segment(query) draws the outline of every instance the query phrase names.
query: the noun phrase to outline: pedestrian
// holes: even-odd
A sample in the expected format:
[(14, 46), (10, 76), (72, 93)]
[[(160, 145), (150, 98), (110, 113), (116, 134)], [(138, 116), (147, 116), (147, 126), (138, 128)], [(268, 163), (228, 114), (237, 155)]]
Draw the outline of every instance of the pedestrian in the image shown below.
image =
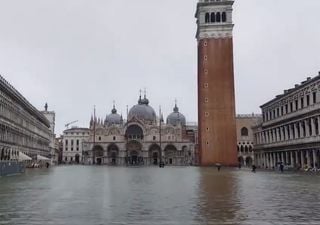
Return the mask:
[(240, 162), (238, 165), (239, 170), (240, 169), (241, 169), (242, 166)]
[(284, 166), (282, 162), (280, 165), (280, 170), (283, 174), (284, 170)]
[(256, 166), (254, 165), (252, 165), (252, 172), (255, 173), (256, 171)]
[(221, 165), (222, 164), (218, 163), (215, 165), (217, 166), (217, 170), (220, 171), (221, 169)]

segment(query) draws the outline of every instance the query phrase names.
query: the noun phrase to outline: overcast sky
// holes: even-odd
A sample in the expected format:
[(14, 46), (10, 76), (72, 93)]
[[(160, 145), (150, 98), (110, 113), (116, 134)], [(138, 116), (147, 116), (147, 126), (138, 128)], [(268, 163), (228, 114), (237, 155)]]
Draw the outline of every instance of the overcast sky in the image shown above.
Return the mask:
[[(196, 8), (196, 0), (122, 0), (0, 0), (0, 73), (35, 106), (41, 110), (47, 101), (50, 109), (56, 111), (56, 130), (59, 135), (64, 128), (64, 124), (79, 119), (78, 126), (87, 126), (95, 104), (97, 108), (97, 115), (103, 117), (109, 112), (115, 99), (117, 111), (126, 117), (126, 105), (132, 106), (138, 102), (139, 89), (146, 89), (150, 104), (157, 112), (161, 104), (165, 117), (171, 112), (176, 98), (182, 113), (191, 121), (197, 121), (197, 43), (195, 37), (196, 28), (194, 15)], [(234, 7), (234, 49), (237, 113), (260, 113), (259, 106), (309, 76), (316, 76), (320, 68), (320, 0), (236, 0)]]

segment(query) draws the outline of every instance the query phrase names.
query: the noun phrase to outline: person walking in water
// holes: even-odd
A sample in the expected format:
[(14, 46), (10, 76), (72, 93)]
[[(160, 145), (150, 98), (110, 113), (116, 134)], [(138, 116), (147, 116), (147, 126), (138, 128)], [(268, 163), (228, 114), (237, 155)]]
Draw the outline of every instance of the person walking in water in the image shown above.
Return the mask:
[(221, 165), (222, 164), (218, 163), (216, 165), (218, 171), (222, 170), (221, 169)]
[(284, 171), (284, 166), (282, 162), (280, 165), (280, 170), (282, 174)]
[(252, 165), (252, 172), (255, 173), (256, 171), (256, 166), (254, 165)]

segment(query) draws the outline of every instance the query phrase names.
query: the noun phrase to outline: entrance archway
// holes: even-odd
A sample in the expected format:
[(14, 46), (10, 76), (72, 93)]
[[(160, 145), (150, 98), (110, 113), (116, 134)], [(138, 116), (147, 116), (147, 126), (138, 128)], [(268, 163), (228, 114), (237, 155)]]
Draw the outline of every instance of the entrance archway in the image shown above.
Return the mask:
[(99, 145), (95, 146), (94, 145), (93, 152), (93, 164), (101, 165), (102, 164), (102, 160), (104, 155), (103, 152), (103, 148)]
[(138, 165), (143, 164), (143, 159), (140, 155), (142, 148), (142, 146), (140, 142), (134, 140), (127, 143), (127, 164), (132, 165)]
[(77, 154), (75, 156), (75, 163), (78, 164), (80, 163), (80, 156), (81, 155)]
[(150, 146), (149, 151), (149, 156), (150, 164), (153, 165), (158, 165), (160, 162), (161, 151), (160, 150), (160, 146), (156, 144), (154, 144)]
[(238, 156), (238, 161), (241, 166), (244, 166), (244, 160), (242, 156), (240, 156), (239, 158)]
[(110, 164), (112, 165), (116, 165), (118, 160), (119, 150), (119, 149), (116, 144), (111, 144), (108, 148), (108, 159)]
[(133, 165), (138, 165), (138, 163), (139, 155), (137, 151), (131, 151), (130, 154), (130, 164)]
[(247, 157), (246, 160), (246, 165), (247, 167), (251, 167), (253, 163), (253, 159), (251, 157)]
[(175, 146), (173, 145), (167, 145), (164, 150), (165, 156), (165, 160), (166, 164), (172, 165), (175, 164), (174, 159), (175, 159), (177, 150)]
[(131, 125), (127, 128), (125, 135), (128, 140), (142, 140), (144, 136), (143, 133), (143, 129), (139, 126), (135, 124)]

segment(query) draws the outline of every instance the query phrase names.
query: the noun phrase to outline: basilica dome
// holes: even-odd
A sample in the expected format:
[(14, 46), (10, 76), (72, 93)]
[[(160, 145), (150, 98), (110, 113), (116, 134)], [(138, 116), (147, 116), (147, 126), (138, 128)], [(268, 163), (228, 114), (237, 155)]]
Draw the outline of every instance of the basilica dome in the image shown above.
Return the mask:
[(113, 108), (111, 112), (111, 114), (107, 115), (105, 121), (105, 125), (120, 124), (121, 124), (123, 120), (121, 115), (118, 114), (116, 108), (115, 110), (115, 106), (113, 106)]
[(186, 125), (186, 119), (184, 115), (179, 112), (179, 109), (175, 103), (175, 106), (172, 113), (167, 117), (167, 124), (172, 124), (170, 125), (177, 126), (179, 124), (184, 125), (182, 126)]
[(150, 105), (149, 107), (149, 100), (144, 95), (144, 99), (141, 99), (141, 95), (138, 102), (138, 104), (133, 106), (130, 110), (128, 116), (128, 121), (132, 120), (134, 117), (140, 120), (142, 120), (150, 122), (155, 122), (156, 120), (156, 114), (154, 110)]

